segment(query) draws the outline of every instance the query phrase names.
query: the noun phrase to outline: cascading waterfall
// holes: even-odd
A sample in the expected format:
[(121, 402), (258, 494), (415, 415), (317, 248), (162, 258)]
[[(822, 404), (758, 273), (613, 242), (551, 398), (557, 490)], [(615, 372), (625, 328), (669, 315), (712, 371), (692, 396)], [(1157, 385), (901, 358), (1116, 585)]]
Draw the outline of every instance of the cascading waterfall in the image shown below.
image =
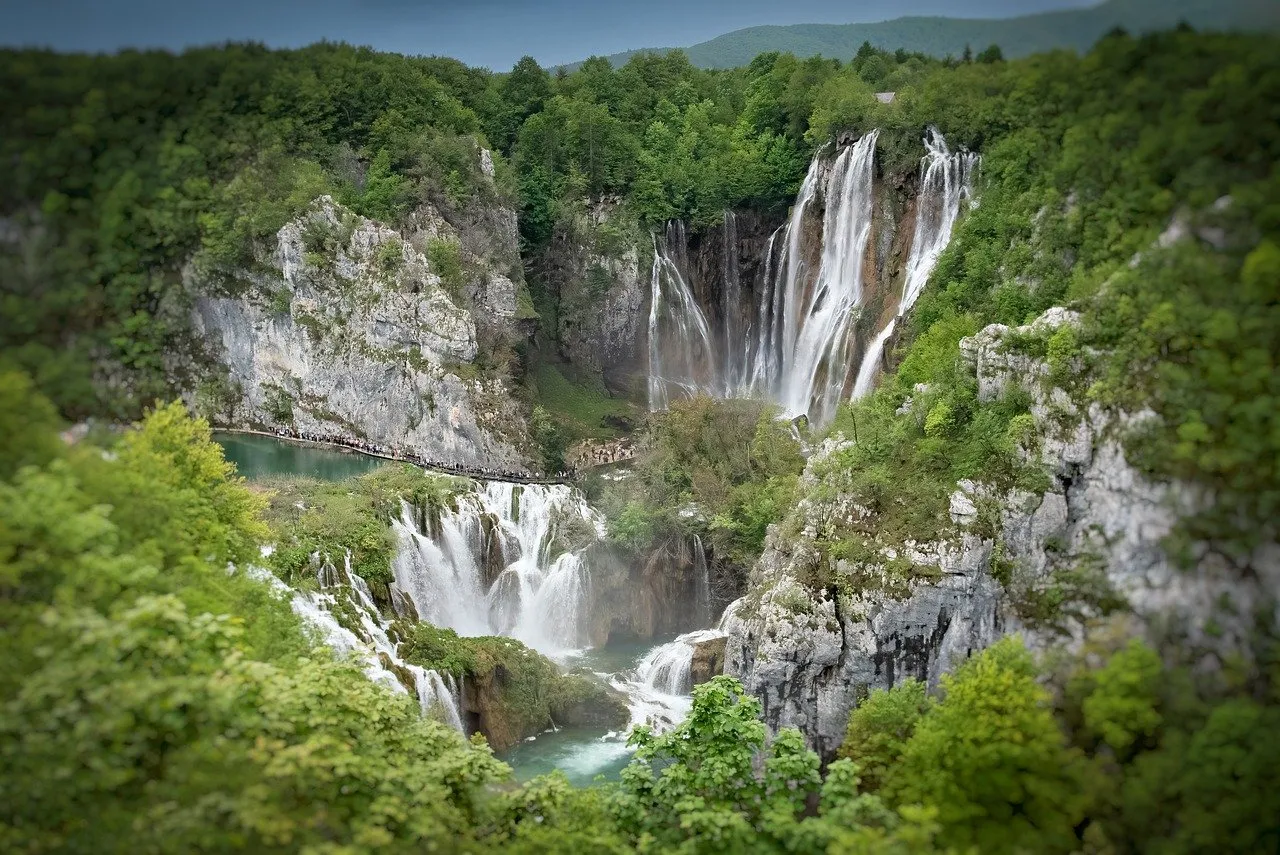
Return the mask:
[(406, 504), (393, 526), (400, 545), (392, 564), (396, 588), (408, 596), (421, 619), (467, 636), (504, 635), (513, 637), (547, 655), (560, 656), (584, 646), (589, 572), (578, 552), (556, 546), (559, 538), (583, 531), (593, 538), (603, 536), (603, 523), (578, 491), (564, 485), (518, 485), (502, 482), (484, 482), (457, 498), (457, 509), (442, 513), (435, 538), (420, 531), (413, 509)]
[(365, 580), (352, 572), (348, 553), (343, 571), (356, 597), (355, 607), (363, 637), (340, 623), (333, 612), (339, 595), (329, 590), (341, 584), (344, 578), (329, 561), (322, 563), (317, 574), (323, 588), (318, 592), (302, 592), (290, 588), (265, 569), (253, 568), (253, 575), (288, 595), (294, 612), (319, 631), (324, 641), (336, 654), (356, 657), (363, 665), (366, 675), (373, 681), (400, 693), (407, 691), (388, 664), (412, 674), (416, 694), (422, 714), (436, 717), (460, 732), (464, 731), (458, 699), (461, 693), (453, 676), (411, 664), (400, 659), (395, 645), (390, 640)]
[(670, 695), (688, 695), (692, 690), (691, 667), (696, 645), (724, 636), (719, 630), (699, 630), (678, 636), (673, 641), (654, 648), (639, 663), (636, 670), (637, 681), (660, 693)]
[(924, 141), (926, 152), (921, 161), (921, 183), (917, 202), (916, 223), (898, 313), (875, 338), (864, 354), (852, 397), (857, 399), (871, 393), (885, 345), (895, 330), (897, 322), (914, 304), (924, 289), (941, 254), (948, 244), (963, 204), (974, 200), (973, 182), (981, 163), (980, 155), (966, 151), (951, 153), (942, 135), (936, 128), (930, 127)]
[(648, 368), (649, 409), (656, 412), (666, 409), (674, 391), (677, 397), (692, 395), (700, 391), (714, 393), (718, 392), (716, 352), (709, 325), (682, 272), (685, 242), (684, 225), (677, 221), (670, 224), (666, 240), (654, 239), (654, 260), (651, 272), (650, 312), (648, 326), (649, 363)]

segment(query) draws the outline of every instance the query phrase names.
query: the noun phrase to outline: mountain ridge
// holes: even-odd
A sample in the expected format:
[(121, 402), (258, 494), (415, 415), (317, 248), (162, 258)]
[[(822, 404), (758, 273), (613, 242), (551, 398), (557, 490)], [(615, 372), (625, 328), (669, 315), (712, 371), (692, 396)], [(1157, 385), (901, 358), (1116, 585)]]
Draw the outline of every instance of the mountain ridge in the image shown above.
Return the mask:
[(746, 65), (758, 54), (771, 51), (790, 52), (802, 58), (820, 55), (848, 61), (864, 41), (882, 49), (901, 49), (938, 56), (960, 56), (967, 45), (975, 51), (997, 43), (1006, 57), (1013, 58), (1053, 49), (1085, 50), (1110, 30), (1118, 26), (1137, 33), (1169, 28), (1184, 21), (1194, 27), (1220, 30), (1243, 29), (1280, 29), (1280, 4), (1266, 0), (1108, 0), (1091, 7), (1039, 13), (1009, 18), (977, 19), (936, 16), (907, 16), (874, 23), (765, 25), (736, 30), (688, 47), (642, 48), (606, 56), (616, 67), (624, 64), (636, 55), (684, 50), (694, 65), (703, 68), (730, 68)]

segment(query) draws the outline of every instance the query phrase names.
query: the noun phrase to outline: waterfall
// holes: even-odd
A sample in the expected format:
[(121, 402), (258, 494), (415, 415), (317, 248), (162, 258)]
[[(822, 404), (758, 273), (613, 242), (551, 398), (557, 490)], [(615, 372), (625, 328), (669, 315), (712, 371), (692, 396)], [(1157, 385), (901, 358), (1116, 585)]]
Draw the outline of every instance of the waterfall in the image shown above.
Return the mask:
[(654, 262), (651, 270), (650, 311), (648, 326), (649, 363), (648, 368), (648, 394), (650, 411), (665, 410), (672, 398), (672, 386), (677, 397), (694, 395), (700, 392), (717, 393), (716, 351), (708, 323), (683, 274), (681, 265), (686, 255), (686, 241), (683, 224), (676, 221), (669, 225), (667, 239), (654, 238)]
[(878, 372), (882, 355), (887, 342), (895, 330), (897, 319), (893, 318), (889, 323), (871, 342), (862, 358), (852, 395), (852, 400), (858, 400), (871, 392)]
[(734, 395), (749, 387), (750, 377), (750, 352), (743, 344), (750, 341), (750, 328), (743, 324), (742, 293), (738, 253), (739, 248), (736, 213), (730, 211), (724, 211), (724, 287), (722, 291), (722, 312), (724, 323), (722, 374), (725, 394)]
[(927, 152), (921, 161), (921, 184), (917, 201), (916, 224), (898, 316), (910, 309), (923, 290), (939, 257), (948, 244), (963, 201), (973, 200), (973, 181), (981, 162), (980, 156), (969, 151), (950, 152), (943, 136), (936, 128), (930, 127), (924, 141)]
[[(799, 191), (787, 224), (769, 238), (755, 328), (750, 336), (735, 332), (733, 341), (749, 355), (750, 367), (741, 369), (737, 382), (728, 386), (730, 394), (762, 394), (780, 404), (788, 416), (807, 414), (810, 420), (820, 424), (830, 420), (848, 382), (854, 356), (852, 334), (863, 293), (863, 261), (871, 229), (874, 154), (879, 131), (870, 132), (830, 162), (824, 154), (814, 158)], [(806, 218), (817, 199), (824, 200), (821, 251), (816, 272), (811, 270), (804, 246)]]
[(816, 280), (810, 285), (797, 275), (800, 264), (798, 251), (789, 257), (786, 296), (787, 332), (779, 399), (789, 415), (806, 414), (819, 425), (829, 421), (841, 396), (852, 359), (851, 333), (862, 298), (862, 273), (863, 259), (871, 226), (872, 170), (877, 132), (872, 131), (838, 156), (827, 184), (821, 260)]
[(926, 152), (921, 161), (921, 180), (917, 203), (915, 228), (898, 313), (874, 339), (863, 356), (852, 396), (855, 400), (871, 393), (885, 346), (895, 330), (897, 319), (905, 315), (923, 291), (941, 254), (949, 242), (963, 202), (973, 202), (973, 182), (981, 162), (980, 155), (966, 151), (951, 153), (942, 135), (936, 128), (930, 127), (924, 140)]
[[(683, 224), (673, 221), (662, 238), (655, 236), (649, 323), (649, 404), (652, 411), (665, 409), (673, 398), (701, 393), (722, 396), (760, 395), (778, 403), (787, 416), (807, 415), (813, 424), (827, 424), (847, 391), (856, 399), (872, 390), (885, 348), (897, 326), (896, 317), (872, 338), (859, 361), (855, 329), (863, 303), (864, 264), (872, 228), (874, 160), (879, 131), (875, 129), (833, 157), (821, 152), (811, 163), (785, 225), (769, 237), (754, 313), (743, 313), (737, 217), (727, 210), (722, 224), (725, 252), (719, 314), (724, 327), (713, 334), (687, 280), (687, 244)], [(968, 151), (951, 152), (939, 130), (930, 126), (925, 137), (915, 226), (897, 317), (904, 315), (919, 297), (950, 237), (964, 202), (972, 200), (981, 157)], [(822, 207), (821, 244), (816, 256), (806, 245), (806, 226), (819, 202)]]
[[(564, 538), (603, 536), (603, 523), (578, 491), (563, 485), (517, 485), (501, 482), (484, 482), (457, 498), (457, 508), (441, 515), (436, 539), (422, 533), (412, 508), (405, 504), (393, 527), (400, 546), (391, 564), (396, 586), (410, 598), (421, 620), (468, 635), (509, 635), (547, 655), (560, 656), (587, 645), (586, 606), (590, 583), (589, 572), (579, 552), (557, 545)], [(490, 535), (497, 539), (496, 557), (486, 546)]]
[(758, 318), (754, 329), (755, 340), (750, 359), (751, 366), (749, 383), (737, 393), (745, 395), (753, 394), (769, 396), (773, 393), (773, 383), (780, 369), (782, 297), (782, 291), (776, 287), (774, 268), (777, 240), (779, 235), (784, 233), (785, 227), (780, 227), (771, 234), (766, 246), (764, 275), (761, 280), (762, 288), (758, 310)]
[(250, 573), (290, 597), (292, 610), (319, 632), (324, 643), (338, 655), (355, 657), (369, 679), (399, 693), (408, 691), (391, 668), (401, 669), (412, 675), (422, 715), (436, 717), (460, 732), (465, 732), (458, 700), (460, 693), (452, 676), (405, 662), (399, 656), (395, 645), (389, 638), (365, 580), (352, 572), (349, 552), (345, 559), (345, 575), (355, 595), (353, 605), (360, 621), (361, 635), (340, 624), (333, 611), (338, 595), (325, 590), (343, 582), (331, 562), (321, 564), (317, 575), (323, 580), (321, 592), (301, 592), (290, 588), (265, 569), (252, 567)]
[(660, 693), (670, 695), (688, 695), (692, 689), (691, 674), (692, 660), (696, 645), (724, 636), (719, 630), (699, 630), (678, 636), (671, 642), (656, 647), (644, 656), (637, 667), (636, 677), (638, 682)]
[(704, 623), (709, 623), (712, 618), (712, 579), (707, 563), (707, 550), (703, 549), (703, 540), (698, 535), (694, 535), (694, 604), (699, 620)]

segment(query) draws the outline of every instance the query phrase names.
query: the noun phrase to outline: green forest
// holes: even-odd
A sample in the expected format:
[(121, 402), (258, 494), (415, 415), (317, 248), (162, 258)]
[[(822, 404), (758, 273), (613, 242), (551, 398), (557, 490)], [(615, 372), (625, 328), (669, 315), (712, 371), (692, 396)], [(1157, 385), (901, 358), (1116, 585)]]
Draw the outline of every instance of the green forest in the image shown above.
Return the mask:
[[(351, 549), (369, 579), (388, 576), (387, 510), (401, 496), (442, 503), (440, 484), (402, 472), (306, 495), (248, 485), (224, 459), (207, 423), (175, 400), (198, 389), (208, 365), (188, 320), (190, 271), (242, 293), (276, 232), (322, 194), (395, 228), (426, 200), (449, 212), (493, 193), (518, 211), (523, 268), (542, 325), (504, 369), (527, 392), (543, 448), (560, 455), (576, 409), (609, 410), (547, 379), (561, 299), (541, 272), (555, 235), (593, 199), (612, 197), (642, 234), (677, 218), (706, 229), (732, 208), (783, 216), (815, 152), (842, 136), (880, 129), (877, 169), (889, 181), (915, 176), (927, 125), (984, 156), (980, 204), (966, 215), (891, 355), (895, 369), (872, 396), (843, 408), (829, 432), (856, 437), (807, 485), (799, 449), (763, 402), (691, 400), (652, 423), (652, 446), (627, 483), (589, 485), (615, 543), (636, 551), (665, 537), (698, 534), (746, 574), (772, 527), (785, 537), (794, 506), (837, 477), (872, 513), (876, 537), (900, 543), (936, 534), (959, 478), (1033, 488), (1045, 475), (1025, 463), (1029, 403), (1016, 396), (985, 403), (957, 360), (958, 342), (992, 323), (1025, 324), (1053, 305), (1079, 311), (1081, 326), (1018, 343), (1086, 406), (1157, 414), (1124, 432), (1125, 453), (1152, 479), (1185, 481), (1213, 495), (1213, 506), (1189, 519), (1170, 550), (1208, 541), (1230, 561), (1275, 540), (1280, 480), (1280, 46), (1275, 37), (1198, 33), (1186, 28), (1137, 37), (1115, 30), (1084, 55), (1059, 50), (1013, 60), (984, 45), (951, 59), (863, 44), (848, 61), (765, 52), (740, 68), (702, 70), (679, 50), (553, 73), (526, 57), (504, 74), (332, 43), (285, 51), (255, 45), (87, 56), (28, 50), (0, 51), (0, 153), (11, 177), (0, 186), (0, 600), (0, 848), (14, 852), (600, 852), (769, 853), (1280, 852), (1280, 652), (1261, 606), (1255, 655), (1205, 666), (1126, 637), (1094, 636), (1075, 649), (1030, 650), (1014, 635), (979, 653), (933, 688), (911, 680), (872, 693), (852, 712), (839, 758), (825, 764), (795, 728), (768, 735), (758, 700), (725, 675), (697, 687), (690, 716), (670, 732), (633, 731), (634, 755), (617, 780), (577, 788), (558, 772), (520, 784), (479, 735), (467, 740), (323, 645), (276, 590), (248, 571), (268, 543), (284, 546), (266, 563), (285, 583), (315, 548)], [(832, 555), (856, 555), (870, 547), (865, 529), (834, 534)], [(830, 575), (830, 561), (803, 581), (818, 591), (873, 583)], [(87, 417), (105, 428), (69, 445), (58, 434)], [(1071, 597), (1058, 591), (1032, 606), (1050, 623)], [(324, 515), (299, 521), (288, 516), (297, 499), (323, 504)], [(482, 181), (476, 148), (493, 151), (495, 182)], [(1174, 221), (1199, 238), (1161, 242)], [(692, 500), (706, 511), (692, 522), (676, 510)]]

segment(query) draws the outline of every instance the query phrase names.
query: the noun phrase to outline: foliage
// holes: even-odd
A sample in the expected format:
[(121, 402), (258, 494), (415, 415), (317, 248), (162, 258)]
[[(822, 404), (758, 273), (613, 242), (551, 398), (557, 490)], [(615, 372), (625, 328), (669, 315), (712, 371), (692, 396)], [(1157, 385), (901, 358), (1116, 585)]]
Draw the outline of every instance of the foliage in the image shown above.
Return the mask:
[[(634, 731), (635, 756), (617, 784), (576, 791), (558, 773), (518, 787), (486, 748), (421, 715), (416, 702), (369, 680), (357, 665), (310, 647), (300, 620), (274, 586), (235, 568), (255, 559), (267, 531), (258, 516), (265, 502), (234, 475), (205, 424), (173, 405), (159, 407), (111, 448), (53, 443), (0, 480), (0, 635), (6, 654), (0, 670), (0, 751), (6, 760), (0, 793), (7, 810), (0, 838), (18, 850), (152, 849), (561, 851), (572, 845), (593, 851), (898, 852), (980, 851), (1267, 851), (1275, 846), (1280, 725), (1264, 679), (1223, 695), (1136, 642), (1076, 659), (1056, 716), (1037, 666), (1015, 638), (1002, 641), (942, 678), (942, 698), (929, 702), (919, 682), (872, 694), (852, 715), (847, 755), (825, 771), (794, 729), (767, 738), (759, 701), (723, 675), (697, 688), (690, 716), (669, 734)], [(466, 676), (471, 692), (493, 693), (513, 738), (594, 706), (627, 716), (598, 683), (558, 667), (510, 638), (461, 638), (451, 631), (402, 621), (392, 628), (410, 662)], [(384, 507), (402, 494), (424, 504), (443, 488), (411, 467), (389, 467), (343, 488)], [(35, 448), (24, 432), (53, 432), (49, 405), (34, 398), (30, 423), (4, 421), (4, 448)], [(331, 498), (316, 485), (300, 484), (289, 498), (324, 503)], [(286, 500), (276, 496), (270, 518), (277, 526)], [(20, 377), (0, 389), (30, 390)]]
[(565, 466), (564, 456), (567, 445), (564, 434), (541, 405), (535, 405), (530, 418), (530, 432), (541, 453), (544, 472), (561, 472)]
[(5, 439), (0, 456), (0, 479), (10, 478), (24, 466), (45, 464), (58, 455), (61, 450), (56, 431), (59, 426), (57, 413), (46, 398), (36, 394), (30, 377), (24, 373), (0, 368), (0, 436)]
[(482, 728), (502, 749), (557, 725), (581, 724), (584, 716), (593, 724), (621, 725), (629, 719), (625, 701), (595, 675), (565, 674), (555, 663), (515, 639), (499, 637), (460, 637), (453, 630), (437, 628), (421, 621), (407, 626), (402, 621), (400, 654), (410, 663), (453, 675), (472, 687), (472, 693), (482, 699)]
[(0, 790), (7, 811), (1, 834), (8, 848), (25, 850), (294, 848), (312, 846), (388, 847), (398, 840), (453, 845), (477, 827), (476, 799), (486, 784), (504, 778), (506, 769), (448, 729), (419, 717), (416, 705), (369, 682), (356, 666), (334, 661), (323, 651), (308, 651), (299, 620), (271, 587), (227, 566), (254, 556), (265, 530), (256, 516), (262, 502), (234, 477), (205, 426), (174, 405), (157, 409), (116, 444), (113, 456), (79, 446), (0, 484), (0, 621), (6, 656), (0, 672), (0, 747), (7, 768)]
[[(766, 749), (764, 725), (759, 721), (760, 702), (744, 694), (741, 685), (731, 678), (718, 677), (694, 689), (694, 706), (688, 718), (670, 733), (655, 737), (645, 726), (635, 728), (630, 741), (636, 746), (636, 757), (624, 771), (611, 807), (621, 830), (632, 840), (663, 850), (683, 845), (697, 851), (768, 851), (770, 838), (794, 824), (804, 808), (807, 797), (819, 789), (818, 757), (806, 748), (797, 730), (782, 731)], [(761, 767), (753, 765), (758, 755), (763, 755)]]
[(537, 404), (543, 408), (566, 444), (572, 440), (589, 439), (605, 440), (615, 438), (620, 434), (619, 425), (628, 425), (639, 417), (635, 406), (624, 399), (612, 396), (598, 383), (576, 382), (565, 374), (561, 367), (549, 362), (538, 361), (531, 372), (531, 393)]
[(393, 580), (390, 565), (396, 547), (389, 520), (400, 513), (402, 500), (425, 513), (438, 512), (449, 505), (457, 485), (453, 479), (425, 474), (420, 468), (406, 464), (390, 464), (357, 478), (337, 482), (295, 477), (266, 478), (254, 484), (270, 500), (266, 516), (276, 546), (267, 563), (286, 583), (297, 584), (317, 571), (311, 555), (315, 554), (339, 567), (349, 553), (353, 571), (370, 582), (376, 596), (385, 597), (386, 584)]
[(777, 520), (791, 502), (802, 459), (787, 422), (777, 420), (775, 410), (759, 401), (737, 400), (719, 401), (703, 397), (674, 403), (666, 413), (651, 417), (651, 440), (636, 462), (631, 477), (613, 486), (602, 498), (612, 537), (637, 548), (645, 541), (700, 533), (716, 553), (736, 562), (747, 564), (761, 551), (768, 523)]
[(924, 684), (917, 680), (909, 679), (887, 690), (875, 690), (852, 711), (844, 741), (839, 750), (839, 757), (856, 761), (864, 789), (875, 791), (881, 787), (893, 768), (900, 762), (906, 745), (921, 718), (929, 712), (931, 705)]
[(455, 298), (460, 296), (464, 285), (464, 271), (460, 244), (455, 240), (435, 238), (429, 238), (426, 250), (426, 255), (431, 272), (440, 277), (443, 287)]
[(1082, 705), (1085, 728), (1104, 742), (1122, 758), (1131, 747), (1154, 734), (1161, 723), (1161, 717), (1157, 710), (1162, 664), (1157, 654), (1148, 647), (1135, 640), (1124, 649), (1116, 653), (1093, 678), (1093, 689)]
[(1074, 829), (1083, 817), (1087, 801), (1082, 791), (1086, 782), (1083, 758), (1070, 748), (1053, 718), (1047, 692), (1037, 684), (1035, 664), (1018, 639), (1008, 637), (943, 678), (943, 698), (933, 710), (920, 719), (903, 751), (901, 764), (894, 766), (885, 785), (901, 803), (935, 805), (946, 839), (961, 848), (973, 846), (984, 852), (1071, 851), (1075, 842)]

